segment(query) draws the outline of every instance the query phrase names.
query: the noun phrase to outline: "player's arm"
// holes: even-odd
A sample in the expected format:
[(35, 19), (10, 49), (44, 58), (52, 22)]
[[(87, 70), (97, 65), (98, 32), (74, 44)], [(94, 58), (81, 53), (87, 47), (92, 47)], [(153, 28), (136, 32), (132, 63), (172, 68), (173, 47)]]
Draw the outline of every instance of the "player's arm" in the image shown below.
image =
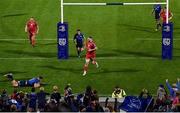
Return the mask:
[(28, 29), (27, 24), (26, 23), (25, 30), (26, 33)]
[(85, 50), (86, 46), (86, 38), (83, 34), (83, 47)]
[(170, 12), (169, 19), (170, 21), (173, 17), (173, 13)]
[(163, 22), (163, 11), (161, 9), (161, 12), (159, 14), (160, 17)]
[(37, 23), (37, 35), (39, 32), (39, 25)]
[(177, 78), (177, 84), (176, 82), (178, 90), (180, 90), (180, 78)]
[(76, 35), (75, 33), (73, 40), (73, 41), (76, 45)]
[(154, 14), (155, 11), (153, 7), (151, 14)]
[(95, 45), (94, 49), (90, 49), (90, 47), (88, 50), (89, 52), (97, 50), (98, 49)]
[(95, 49), (90, 49), (87, 51), (93, 51), (97, 50), (97, 47), (93, 48)]

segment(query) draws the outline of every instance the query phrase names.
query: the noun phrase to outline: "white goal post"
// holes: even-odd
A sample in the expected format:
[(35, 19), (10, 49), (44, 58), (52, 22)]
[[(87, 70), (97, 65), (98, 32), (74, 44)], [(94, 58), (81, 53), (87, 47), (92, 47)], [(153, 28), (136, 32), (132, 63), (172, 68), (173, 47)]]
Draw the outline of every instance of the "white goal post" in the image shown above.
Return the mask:
[[(58, 38), (59, 42), (58, 49), (59, 47), (58, 54), (60, 56), (64, 56), (58, 58), (68, 58), (68, 43), (67, 44), (66, 46), (62, 46), (62, 44), (66, 44), (66, 42), (68, 42), (68, 23), (66, 22), (64, 22), (64, 6), (127, 6), (125, 5), (131, 6), (129, 5), (135, 6), (156, 5), (161, 4), (166, 5), (166, 18), (165, 22), (162, 23), (162, 60), (167, 59), (171, 60), (173, 55), (173, 23), (171, 22), (169, 22), (169, 0), (167, 0), (164, 2), (141, 2), (143, 3), (139, 2), (131, 3), (117, 2), (113, 2), (97, 3), (88, 2), (90, 3), (82, 3), (84, 2), (78, 3), (64, 3), (64, 0), (60, 0), (61, 2), (61, 20), (58, 24)], [(67, 54), (64, 54), (65, 53)]]
[(64, 23), (64, 6), (105, 6), (120, 5), (124, 6), (127, 5), (132, 5), (136, 6), (143, 5), (149, 5), (162, 4), (166, 5), (167, 10), (166, 13), (166, 23), (169, 23), (169, 19), (168, 21), (169, 15), (168, 16), (169, 12), (169, 0), (166, 0), (166, 2), (150, 2), (146, 3), (148, 2), (142, 3), (127, 3), (119, 2), (105, 3), (64, 3), (64, 1), (63, 0), (59, 0), (61, 1), (61, 23)]

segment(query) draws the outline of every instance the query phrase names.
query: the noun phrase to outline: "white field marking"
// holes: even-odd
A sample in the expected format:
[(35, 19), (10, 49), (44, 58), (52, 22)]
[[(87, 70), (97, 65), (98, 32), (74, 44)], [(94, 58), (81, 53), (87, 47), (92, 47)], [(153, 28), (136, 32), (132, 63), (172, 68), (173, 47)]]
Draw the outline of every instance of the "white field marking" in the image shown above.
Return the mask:
[(122, 3), (125, 5), (149, 5), (162, 4), (163, 5), (164, 4), (165, 6), (166, 2), (158, 2), (160, 3), (154, 2), (156, 3)]
[[(108, 3), (63, 3), (63, 5), (70, 6), (82, 6), (80, 5), (85, 6), (109, 6)], [(121, 5), (149, 5), (162, 4), (166, 4), (166, 2), (152, 3), (123, 3), (123, 1)], [(115, 5), (117, 4), (112, 4)], [(119, 5), (118, 3), (117, 5)]]
[[(163, 40), (161, 38), (137, 38), (134, 40), (141, 40), (148, 41), (152, 41)], [(26, 41), (30, 39), (1, 39), (0, 37), (0, 41)], [(55, 41), (56, 40), (57, 42), (57, 39), (37, 39), (35, 40), (44, 41)], [(180, 40), (180, 38), (175, 38), (177, 39), (172, 39), (178, 41)], [(71, 41), (74, 39), (69, 38), (71, 39), (67, 39)]]
[(106, 3), (63, 3), (64, 7), (65, 5), (68, 6), (82, 6), (80, 5), (87, 6), (106, 6)]
[[(26, 41), (30, 39), (1, 39), (0, 37), (0, 41)], [(57, 39), (37, 39), (35, 40), (44, 41), (52, 41), (56, 40), (57, 42)], [(70, 40), (74, 40), (72, 39), (67, 39)]]
[[(144, 60), (148, 60), (161, 59), (157, 57), (158, 58), (154, 57), (132, 57), (134, 56), (130, 57), (129, 56), (127, 57), (98, 57), (95, 59), (102, 60), (138, 60), (136, 59)], [(58, 60), (58, 59), (54, 57), (55, 58), (45, 58), (41, 57), (29, 58), (28, 57), (20, 58), (14, 57), (16, 58), (5, 58), (1, 57), (0, 60)], [(66, 60), (69, 61), (69, 60), (72, 61), (79, 60), (79, 58), (70, 58)], [(85, 58), (80, 58), (83, 59)]]
[[(140, 40), (145, 41), (161, 41), (163, 39), (157, 38), (158, 39), (152, 38), (137, 38), (134, 40), (138, 40), (142, 41)], [(180, 40), (180, 38), (176, 38), (178, 39), (172, 39), (178, 41)]]

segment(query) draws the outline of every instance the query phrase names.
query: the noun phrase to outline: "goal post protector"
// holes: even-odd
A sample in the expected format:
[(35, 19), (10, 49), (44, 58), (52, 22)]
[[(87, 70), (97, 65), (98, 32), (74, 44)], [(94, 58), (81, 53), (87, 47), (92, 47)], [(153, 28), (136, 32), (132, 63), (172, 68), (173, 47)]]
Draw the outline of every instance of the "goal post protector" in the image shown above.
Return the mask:
[(132, 5), (138, 6), (141, 5), (154, 5), (159, 4), (166, 5), (167, 10), (166, 13), (166, 21), (162, 26), (162, 59), (167, 59), (171, 60), (172, 59), (173, 47), (173, 23), (169, 23), (169, 19), (168, 21), (169, 15), (169, 0), (166, 0), (166, 2), (157, 2), (135, 3), (129, 3), (117, 2), (99, 3), (66, 3), (62, 2), (65, 0), (60, 0), (61, 2), (61, 21), (57, 24), (58, 46), (58, 59), (68, 59), (69, 55), (68, 50), (68, 23), (66, 22), (64, 22), (64, 6), (114, 6), (123, 5), (121, 6)]

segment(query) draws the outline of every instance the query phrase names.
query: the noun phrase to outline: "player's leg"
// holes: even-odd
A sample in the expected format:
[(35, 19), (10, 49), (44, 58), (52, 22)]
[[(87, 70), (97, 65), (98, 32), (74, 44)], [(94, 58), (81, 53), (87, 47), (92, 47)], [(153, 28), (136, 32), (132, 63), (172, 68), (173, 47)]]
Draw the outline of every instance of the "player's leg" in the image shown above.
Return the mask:
[(80, 49), (78, 44), (77, 43), (76, 48), (78, 57), (80, 57), (80, 50), (79, 52)]
[(81, 48), (79, 46), (77, 49), (78, 56), (80, 59)]
[(78, 47), (78, 51), (77, 49), (78, 53), (78, 57), (80, 58), (82, 50), (83, 51), (84, 50), (83, 45), (84, 44), (79, 44)]
[(97, 62), (95, 57), (91, 58), (92, 60), (92, 64), (97, 66), (96, 67), (97, 69), (99, 66), (98, 62)]
[(156, 24), (157, 24), (156, 28), (159, 30), (161, 27), (160, 18), (156, 19)]
[(33, 33), (29, 32), (29, 36), (28, 36), (31, 46), (32, 44), (32, 34)]
[(84, 68), (83, 76), (85, 76), (87, 73), (88, 67), (90, 60), (89, 58), (86, 58)]
[(8, 73), (8, 74), (3, 75), (8, 78), (10, 81), (14, 80), (13, 75), (12, 73)]
[(161, 26), (160, 21), (160, 17), (159, 13), (156, 13), (155, 16), (156, 23), (156, 27), (155, 31), (158, 31)]
[(34, 32), (31, 38), (31, 44), (34, 48), (36, 42), (35, 41), (36, 34)]

